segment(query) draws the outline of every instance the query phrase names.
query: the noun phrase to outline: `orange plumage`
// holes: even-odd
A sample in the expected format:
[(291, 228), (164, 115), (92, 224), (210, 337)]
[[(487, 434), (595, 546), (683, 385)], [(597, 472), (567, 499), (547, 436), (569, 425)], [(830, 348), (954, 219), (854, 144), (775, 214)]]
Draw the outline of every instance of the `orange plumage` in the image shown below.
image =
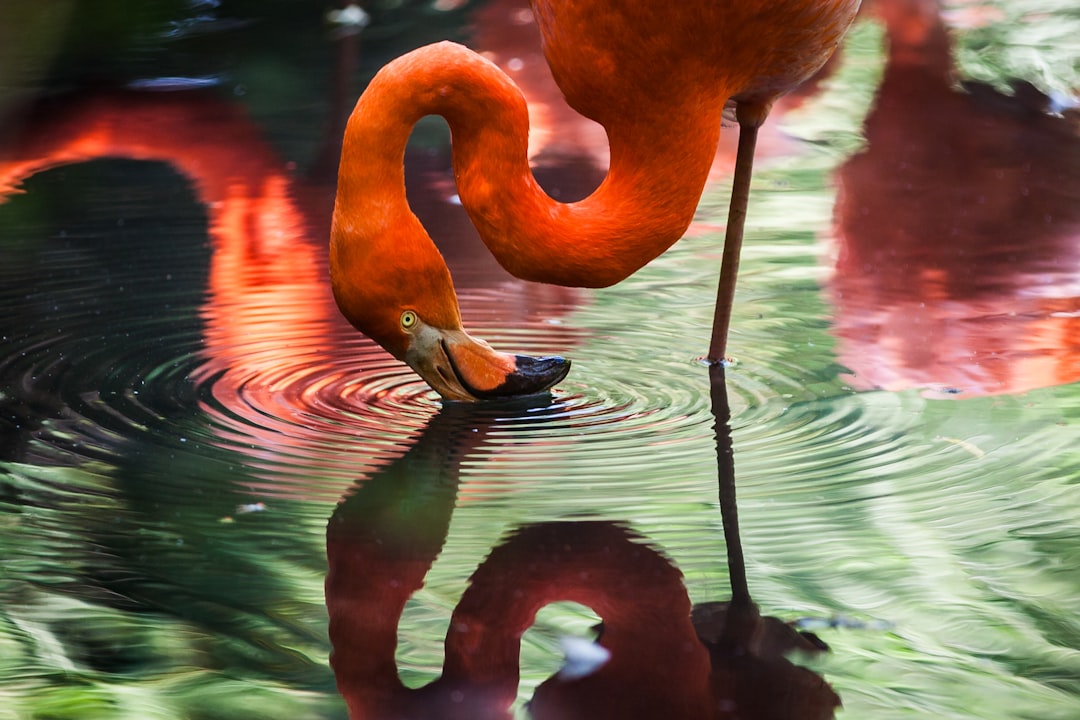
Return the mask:
[[(715, 153), (724, 105), (734, 99), (743, 129), (760, 126), (775, 98), (813, 74), (829, 58), (858, 9), (859, 0), (760, 0), (614, 3), (610, 0), (535, 0), (532, 5), (547, 61), (562, 92), (575, 110), (605, 126), (612, 159), (606, 178), (592, 195), (576, 203), (560, 203), (547, 196), (534, 179), (527, 160), (528, 122), (525, 101), (512, 81), (496, 66), (461, 45), (441, 43), (421, 48), (383, 67), (360, 99), (346, 127), (331, 238), (331, 268), (335, 298), (349, 321), (417, 371), (445, 397), (462, 400), (539, 392), (562, 380), (569, 365), (559, 358), (525, 359), (495, 352), (463, 332), (451, 278), (437, 249), (407, 205), (402, 155), (413, 124), (427, 114), (443, 115), (451, 128), (455, 177), (462, 203), (494, 257), (512, 274), (528, 280), (580, 287), (602, 287), (626, 278), (679, 240), (693, 216)], [(455, 358), (469, 356), (469, 376)]]

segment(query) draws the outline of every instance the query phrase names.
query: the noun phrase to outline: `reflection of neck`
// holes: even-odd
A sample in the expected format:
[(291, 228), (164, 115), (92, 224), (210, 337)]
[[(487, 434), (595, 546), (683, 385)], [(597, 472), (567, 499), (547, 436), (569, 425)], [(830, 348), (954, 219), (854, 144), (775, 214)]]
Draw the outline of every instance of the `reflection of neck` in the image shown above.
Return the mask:
[[(647, 109), (607, 127), (612, 160), (607, 178), (591, 196), (575, 204), (554, 202), (536, 183), (527, 161), (528, 120), (526, 104), (518, 89), (496, 66), (460, 46), (444, 43), (420, 49), (388, 65), (374, 79), (358, 103), (346, 129), (339, 179), (337, 219), (345, 243), (371, 246), (397, 238), (385, 228), (411, 226), (415, 233), (410, 254), (437, 252), (408, 209), (402, 172), (404, 147), (415, 122), (429, 113), (445, 116), (452, 132), (455, 175), (463, 204), (488, 247), (504, 267), (520, 278), (563, 285), (594, 287), (616, 283), (661, 253), (679, 238), (691, 220), (715, 153), (723, 98), (697, 99), (686, 108), (664, 108), (662, 118)], [(401, 247), (386, 248), (388, 256), (401, 252)]]
[(600, 522), (542, 524), (524, 528), (495, 550), (477, 570), (454, 613), (447, 636), (444, 679), (455, 685), (466, 683), (508, 705), (516, 695), (521, 636), (542, 606), (554, 601), (574, 601), (592, 608), (603, 620), (601, 644), (611, 651), (611, 660), (589, 677), (571, 682), (549, 679), (532, 700), (534, 713), (541, 717), (545, 707), (565, 705), (587, 718), (590, 704), (597, 703), (593, 717), (617, 717), (618, 694), (633, 697), (636, 717), (645, 717), (643, 703), (656, 703), (656, 717), (702, 717), (706, 716), (709, 659), (691, 624), (689, 600), (681, 580), (681, 573), (659, 554), (635, 540), (621, 526)]
[[(588, 678), (565, 683), (553, 678), (538, 690), (533, 705), (538, 718), (545, 703), (585, 708), (637, 687), (635, 706), (651, 702), (657, 706), (651, 717), (705, 717), (709, 660), (691, 625), (689, 601), (678, 570), (620, 526), (601, 522), (555, 523), (526, 527), (501, 544), (477, 570), (451, 619), (443, 677), (421, 690), (405, 690), (398, 677), (395, 656), (399, 621), (407, 600), (419, 588), (445, 540), (456, 495), (460, 460), (483, 439), (485, 424), (448, 418), (448, 412), (467, 412), (451, 405), (434, 418), (410, 452), (369, 480), (337, 508), (327, 528), (328, 571), (326, 589), (335, 676), (353, 717), (385, 717), (410, 711), (432, 717), (452, 706), (472, 712), (461, 717), (506, 717), (517, 692), (520, 639), (542, 606), (558, 600), (577, 601), (595, 610), (604, 621), (602, 643), (613, 653), (610, 661)], [(598, 705), (591, 717), (616, 717)]]
[(445, 541), (457, 493), (460, 461), (484, 436), (485, 423), (468, 422), (463, 406), (447, 405), (429, 423), (416, 443), (401, 457), (381, 469), (340, 504), (328, 524), (326, 598), (330, 619), (330, 636), (334, 649), (332, 663), (339, 688), (348, 703), (352, 717), (365, 717), (377, 711), (383, 713), (404, 700), (395, 660), (398, 624), (407, 599), (422, 586), (424, 578)]

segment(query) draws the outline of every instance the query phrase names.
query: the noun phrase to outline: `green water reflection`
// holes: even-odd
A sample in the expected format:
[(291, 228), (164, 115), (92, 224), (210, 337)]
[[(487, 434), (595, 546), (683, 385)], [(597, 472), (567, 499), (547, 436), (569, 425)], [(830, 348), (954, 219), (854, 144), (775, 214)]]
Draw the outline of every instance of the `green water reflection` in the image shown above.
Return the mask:
[[(312, 172), (325, 146), (338, 50), (314, 5), (225, 3), (220, 7), (159, 3), (105, 34), (75, 29), (83, 5), (34, 23), (8, 53), (0, 166), (28, 148), (33, 104), (45, 93), (173, 75), (218, 79), (204, 108), (239, 107), (251, 118), (227, 126), (259, 133), (253, 176), (286, 189), (218, 195), (211, 178), (129, 156), (52, 168), (28, 178), (0, 206), (0, 462), (0, 718), (346, 717), (332, 671), (325, 592), (327, 525), (342, 497), (374, 476), (383, 481), (438, 413), (434, 398), (327, 311), (322, 261), (329, 184)], [(843, 699), (841, 717), (1074, 718), (1080, 715), (1080, 404), (1077, 285), (1077, 119), (1074, 111), (1001, 95), (1018, 77), (1057, 99), (1078, 86), (1080, 18), (1070, 2), (947, 3), (943, 17), (956, 45), (935, 45), (934, 21), (900, 60), (884, 51), (888, 33), (873, 14), (859, 21), (832, 76), (773, 122), (756, 176), (728, 369), (743, 548), (750, 592), (763, 612), (786, 620), (811, 617), (832, 652), (809, 661)], [(477, 566), (517, 527), (578, 519), (626, 524), (679, 567), (691, 602), (727, 600), (731, 593), (716, 490), (717, 471), (707, 370), (696, 361), (707, 345), (727, 188), (722, 170), (704, 198), (692, 233), (670, 252), (619, 287), (585, 294), (526, 288), (491, 269), (467, 242), (446, 250), (462, 289), (465, 317), (498, 344), (566, 353), (576, 365), (548, 408), (519, 414), (462, 444), (444, 545), (403, 609), (396, 660), (406, 686), (425, 686), (441, 674), (448, 622)], [(503, 6), (495, 2), (446, 13), (420, 3), (381, 7), (354, 51), (363, 59), (347, 84), (350, 99), (382, 61), (431, 38), (499, 36), (472, 14)], [(584, 633), (594, 617), (577, 605), (545, 611), (522, 641), (518, 708), (560, 664), (559, 636)], [(446, 201), (438, 125), (420, 139), (415, 202), (450, 235), (462, 221)], [(292, 202), (272, 230), (253, 230), (268, 198)], [(977, 229), (958, 256), (936, 255), (954, 226)], [(993, 85), (959, 89), (943, 67), (910, 58), (956, 61), (961, 77)], [(949, 186), (932, 187), (935, 160), (949, 156)], [(1023, 186), (1045, 201), (1035, 207), (1014, 198)], [(1002, 214), (978, 215), (980, 193)], [(863, 208), (880, 209), (870, 226), (856, 222)], [(250, 231), (230, 245), (233, 217)], [(946, 146), (931, 143), (944, 126), (954, 128)], [(1032, 206), (1055, 222), (1033, 225)], [(919, 120), (947, 106), (934, 126)], [(271, 250), (290, 251), (279, 267)]]

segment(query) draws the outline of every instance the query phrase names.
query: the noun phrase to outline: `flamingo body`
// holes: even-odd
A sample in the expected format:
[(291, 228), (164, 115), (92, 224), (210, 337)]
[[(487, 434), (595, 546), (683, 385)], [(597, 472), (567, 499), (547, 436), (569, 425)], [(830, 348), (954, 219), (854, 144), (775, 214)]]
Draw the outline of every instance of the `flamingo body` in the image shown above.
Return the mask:
[(331, 238), (332, 281), (338, 305), (352, 324), (411, 366), (445, 397), (463, 400), (543, 391), (564, 377), (569, 365), (557, 357), (537, 360), (500, 354), (464, 333), (450, 275), (435, 245), (408, 206), (405, 194), (402, 154), (413, 124), (427, 114), (443, 115), (451, 128), (455, 177), (462, 203), (492, 254), (513, 275), (528, 280), (580, 287), (604, 287), (626, 278), (679, 240), (692, 219), (716, 151), (722, 110), (730, 99), (740, 103), (740, 124), (760, 125), (775, 98), (811, 75), (828, 59), (857, 11), (860, 0), (760, 0), (615, 3), (611, 0), (534, 0), (532, 8), (555, 80), (573, 109), (605, 126), (612, 156), (607, 176), (592, 195), (576, 203), (557, 203), (539, 187), (528, 166), (528, 119), (524, 97), (510, 79), (494, 65), (461, 45), (441, 43), (418, 49), (384, 66), (360, 99), (346, 127)]

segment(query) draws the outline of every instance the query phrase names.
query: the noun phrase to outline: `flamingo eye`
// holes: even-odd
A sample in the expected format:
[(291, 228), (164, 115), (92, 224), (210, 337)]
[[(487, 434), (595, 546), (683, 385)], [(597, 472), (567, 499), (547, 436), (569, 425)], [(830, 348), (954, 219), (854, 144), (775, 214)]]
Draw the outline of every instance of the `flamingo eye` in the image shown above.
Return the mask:
[(416, 313), (410, 310), (407, 310), (402, 313), (400, 320), (401, 327), (406, 330), (410, 329), (415, 326), (418, 321)]

